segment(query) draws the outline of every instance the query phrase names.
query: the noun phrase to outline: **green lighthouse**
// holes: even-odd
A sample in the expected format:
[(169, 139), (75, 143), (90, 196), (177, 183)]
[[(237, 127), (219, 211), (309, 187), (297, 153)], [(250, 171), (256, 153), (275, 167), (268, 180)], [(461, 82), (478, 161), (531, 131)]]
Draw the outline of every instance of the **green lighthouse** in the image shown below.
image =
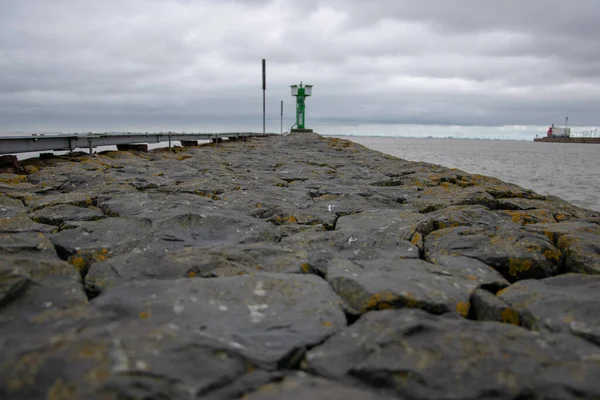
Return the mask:
[(312, 132), (312, 129), (306, 129), (305, 124), (305, 99), (312, 95), (312, 89), (313, 85), (304, 85), (301, 81), (300, 85), (291, 85), (291, 94), (296, 97), (296, 124), (295, 122), (296, 129), (292, 129), (292, 131), (303, 132)]

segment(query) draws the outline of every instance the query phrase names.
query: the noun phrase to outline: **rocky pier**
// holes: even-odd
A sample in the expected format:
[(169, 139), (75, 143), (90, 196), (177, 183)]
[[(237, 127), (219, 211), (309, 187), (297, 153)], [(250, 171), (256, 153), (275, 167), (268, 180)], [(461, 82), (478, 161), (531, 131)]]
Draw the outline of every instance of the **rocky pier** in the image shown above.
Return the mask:
[(348, 141), (305, 132), (283, 137), (276, 136), (151, 151), (137, 149), (5, 161), (0, 174), (0, 399), (75, 399), (345, 399), (600, 399), (600, 214), (493, 178), (388, 156)]

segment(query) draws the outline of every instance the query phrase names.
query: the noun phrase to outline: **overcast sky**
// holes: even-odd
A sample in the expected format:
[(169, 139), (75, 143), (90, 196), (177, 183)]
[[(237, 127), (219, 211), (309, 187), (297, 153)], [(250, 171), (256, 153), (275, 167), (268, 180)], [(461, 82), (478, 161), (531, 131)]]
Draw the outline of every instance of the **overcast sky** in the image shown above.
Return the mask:
[(29, 131), (178, 130), (195, 131), (262, 130), (261, 58), (267, 58), (267, 130), (279, 132), (280, 100), (285, 100), (285, 131), (291, 124), (295, 105), (288, 86), (301, 81), (314, 85), (314, 94), (307, 102), (307, 126), (322, 131), (344, 133), (353, 127), (405, 124), (444, 125), (543, 125), (563, 123), (566, 114), (574, 125), (600, 126), (600, 0), (369, 0), (85, 0), (0, 0), (0, 131)]

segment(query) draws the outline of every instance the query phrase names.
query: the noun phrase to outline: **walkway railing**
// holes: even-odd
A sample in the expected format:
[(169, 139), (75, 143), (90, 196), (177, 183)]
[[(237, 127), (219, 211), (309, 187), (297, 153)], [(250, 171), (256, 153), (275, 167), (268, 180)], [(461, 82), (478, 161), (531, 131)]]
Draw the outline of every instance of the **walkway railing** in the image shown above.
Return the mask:
[(120, 132), (118, 133), (56, 134), (35, 134), (19, 136), (8, 136), (0, 137), (0, 154), (13, 154), (53, 150), (58, 151), (72, 151), (77, 148), (87, 148), (92, 155), (94, 148), (101, 146), (136, 144), (144, 144), (168, 142), (170, 149), (173, 141), (179, 141), (188, 142), (202, 140), (209, 140), (217, 143), (224, 138), (232, 140), (242, 139), (245, 141), (247, 137), (275, 135), (271, 133), (236, 132), (218, 133), (178, 133), (174, 132), (144, 133)]

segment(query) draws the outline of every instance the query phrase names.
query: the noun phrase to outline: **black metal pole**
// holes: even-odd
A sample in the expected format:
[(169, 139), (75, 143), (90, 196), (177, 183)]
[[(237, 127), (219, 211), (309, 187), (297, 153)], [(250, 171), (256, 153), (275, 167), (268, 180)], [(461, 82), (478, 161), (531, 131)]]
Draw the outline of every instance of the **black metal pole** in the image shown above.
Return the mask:
[(284, 133), (283, 132), (283, 100), (281, 100), (281, 119), (280, 134)]
[(266, 60), (262, 58), (262, 78), (263, 100), (263, 133), (267, 132), (266, 131), (266, 78)]

